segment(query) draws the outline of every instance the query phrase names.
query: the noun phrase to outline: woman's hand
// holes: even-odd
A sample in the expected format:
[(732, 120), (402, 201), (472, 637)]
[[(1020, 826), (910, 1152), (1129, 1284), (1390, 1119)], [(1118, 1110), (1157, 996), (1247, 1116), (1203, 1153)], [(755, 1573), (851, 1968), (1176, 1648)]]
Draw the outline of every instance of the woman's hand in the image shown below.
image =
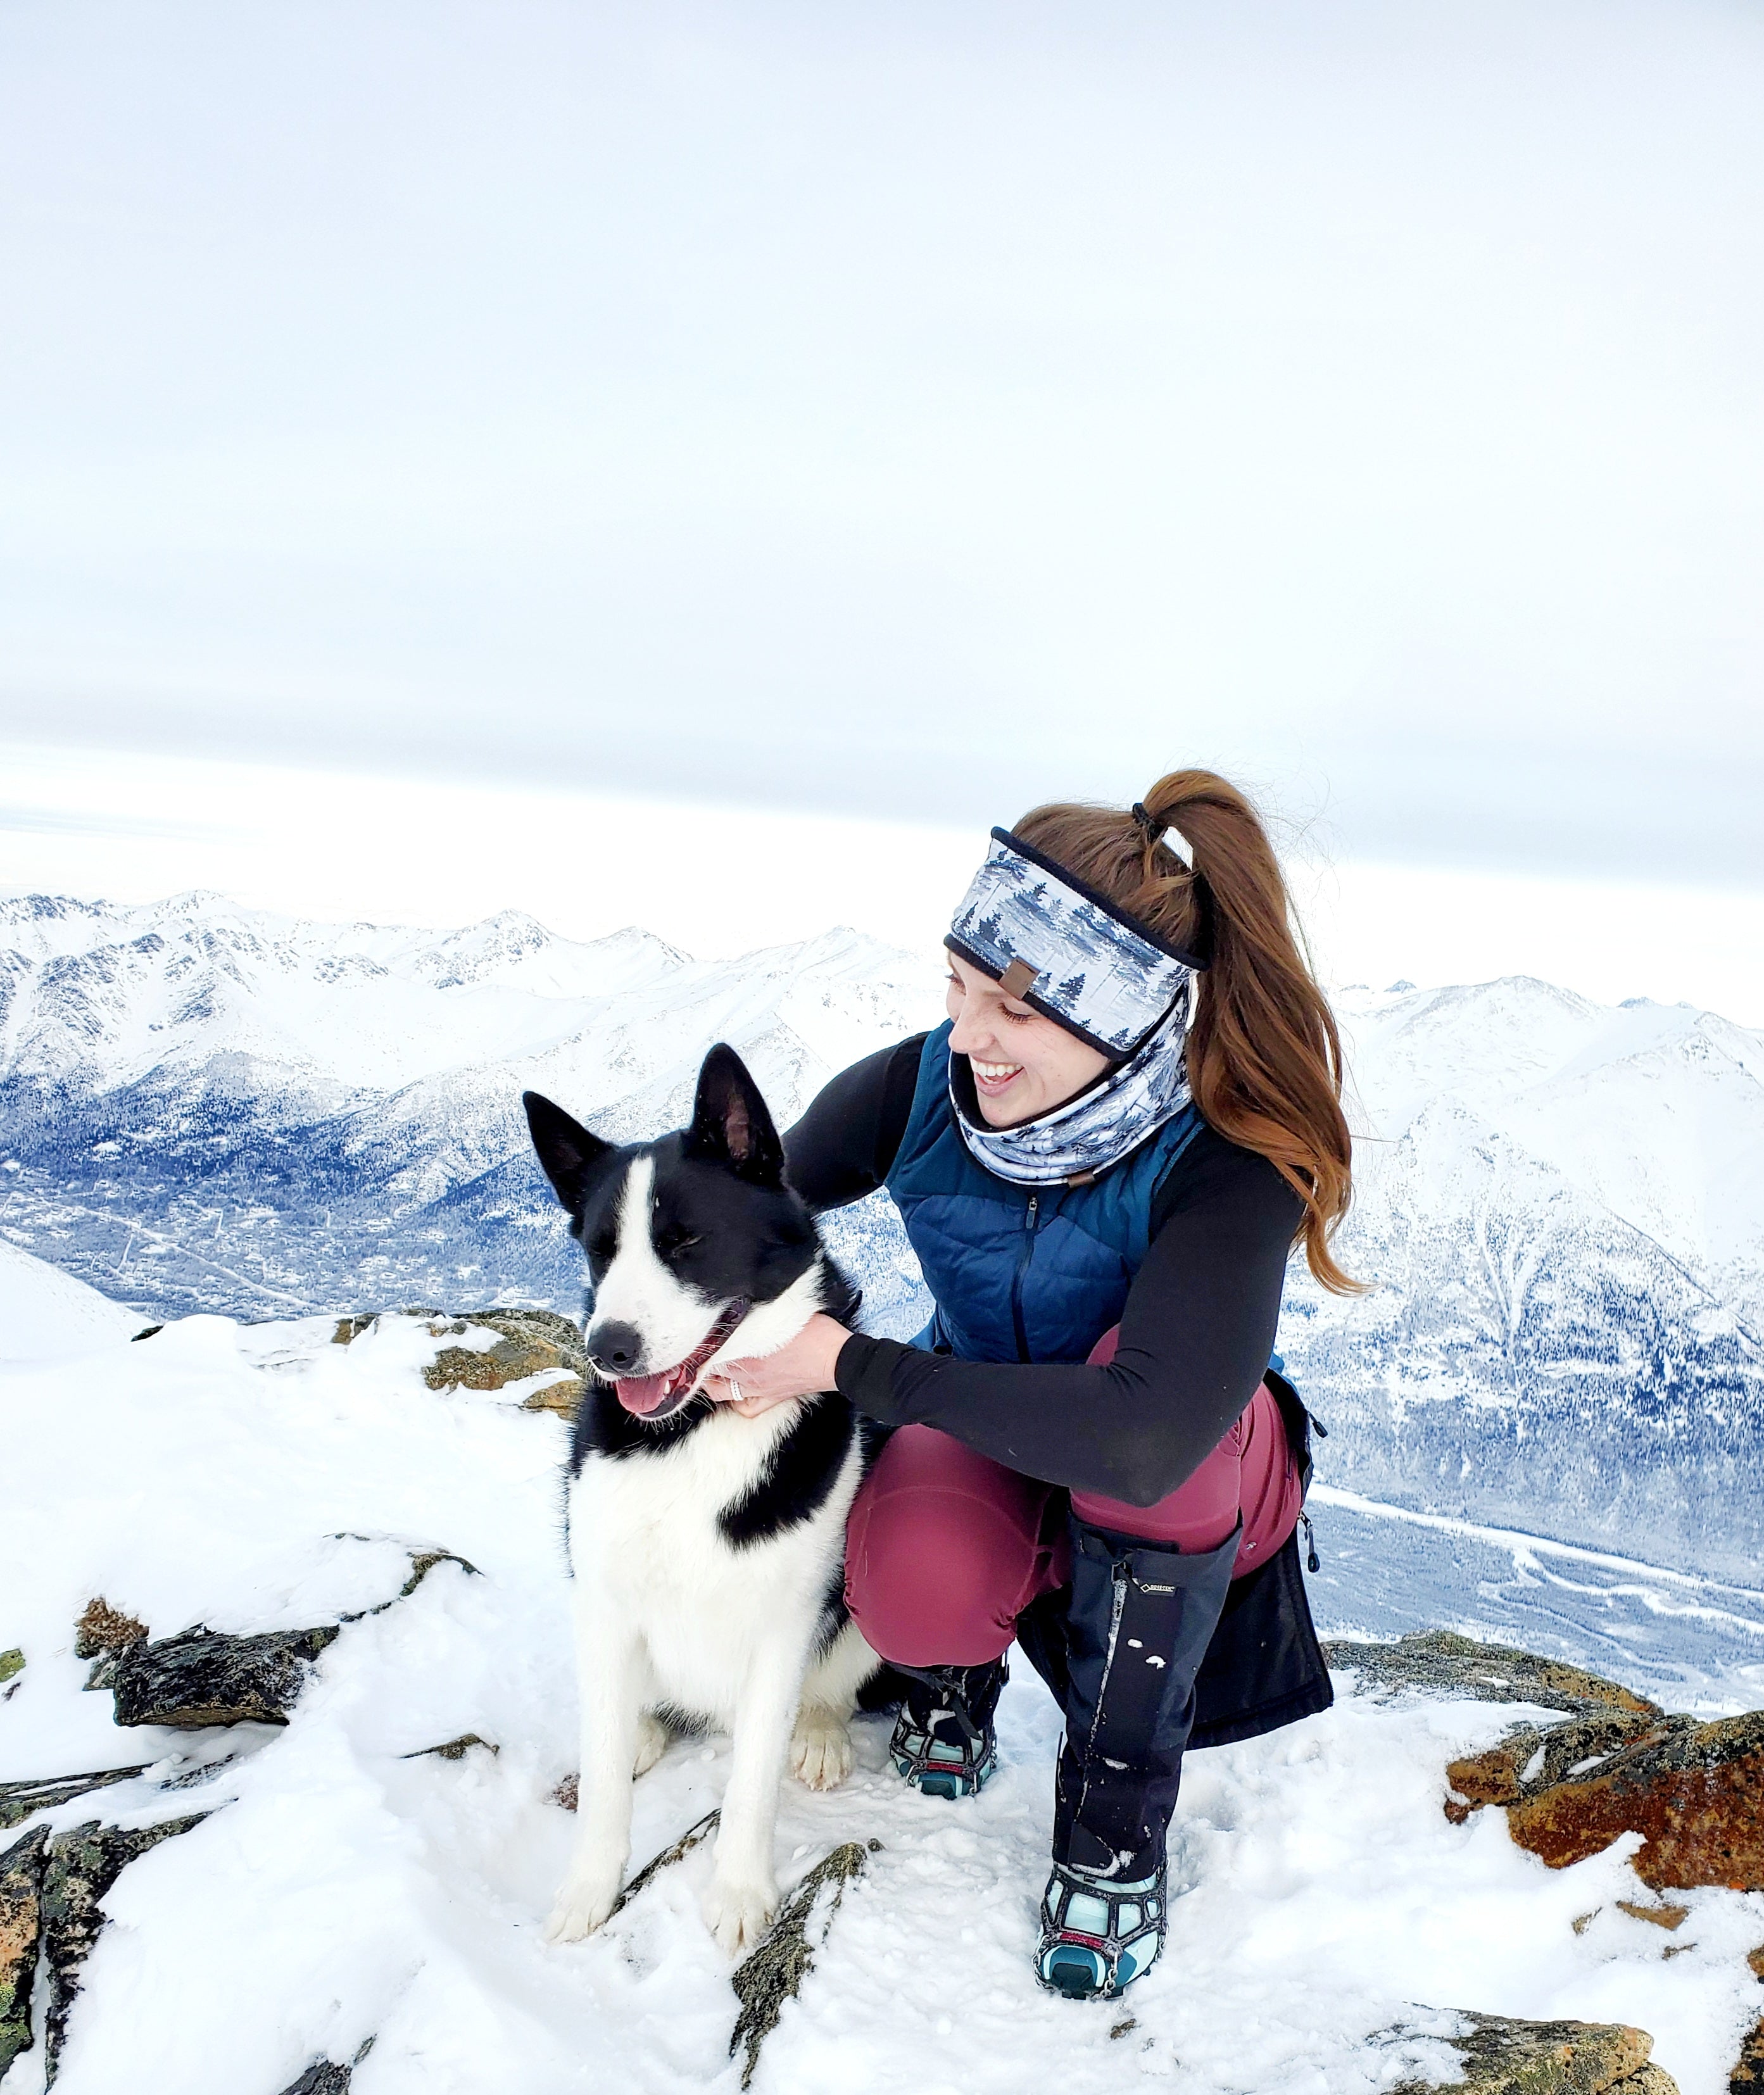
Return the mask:
[(717, 1403), (728, 1403), (743, 1417), (756, 1417), (786, 1400), (834, 1390), (837, 1359), (850, 1333), (830, 1317), (817, 1313), (791, 1341), (777, 1352), (751, 1360), (725, 1362), (701, 1381), (700, 1391)]

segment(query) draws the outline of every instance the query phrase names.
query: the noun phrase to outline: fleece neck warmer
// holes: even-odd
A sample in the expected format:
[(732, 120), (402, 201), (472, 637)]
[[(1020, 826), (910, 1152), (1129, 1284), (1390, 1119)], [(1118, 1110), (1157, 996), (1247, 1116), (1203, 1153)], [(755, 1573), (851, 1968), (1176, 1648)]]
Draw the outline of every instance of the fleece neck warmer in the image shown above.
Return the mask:
[(1191, 993), (1186, 989), (1165, 1020), (1128, 1061), (1115, 1065), (1078, 1095), (1032, 1121), (1005, 1129), (992, 1129), (981, 1118), (966, 1056), (950, 1056), (950, 1094), (957, 1129), (969, 1152), (989, 1171), (1012, 1183), (1035, 1186), (1098, 1175), (1118, 1162), (1192, 1102), (1183, 1057)]

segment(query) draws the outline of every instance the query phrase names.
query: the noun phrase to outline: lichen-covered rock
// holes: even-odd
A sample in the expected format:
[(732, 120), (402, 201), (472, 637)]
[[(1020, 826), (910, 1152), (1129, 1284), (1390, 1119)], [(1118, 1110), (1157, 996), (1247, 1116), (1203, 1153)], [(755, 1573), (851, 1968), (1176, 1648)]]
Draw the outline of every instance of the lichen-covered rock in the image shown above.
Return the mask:
[(146, 1640), (150, 1632), (146, 1624), (114, 1607), (101, 1596), (90, 1601), (76, 1622), (73, 1650), (76, 1657), (89, 1660), (125, 1650)]
[(344, 1625), (384, 1611), (414, 1592), (430, 1572), (443, 1563), (456, 1564), (467, 1575), (477, 1575), (477, 1567), (450, 1550), (412, 1548), (408, 1575), (396, 1595), (332, 1622), (290, 1631), (237, 1635), (199, 1626), (158, 1641), (134, 1640), (100, 1656), (86, 1682), (89, 1688), (108, 1688), (115, 1696), (116, 1723), (124, 1726), (160, 1725), (188, 1729), (252, 1721), (283, 1724), (307, 1679), (309, 1666), (337, 1636)]
[(486, 1749), (494, 1757), (499, 1753), (500, 1747), (475, 1733), (466, 1733), (444, 1742), (403, 1754), (401, 1757), (405, 1760), (429, 1757), (438, 1757), (448, 1761), (460, 1761), (474, 1747)]
[(1656, 1890), (1718, 1885), (1743, 1890), (1764, 1889), (1764, 1711), (1705, 1724), (1684, 1716), (1592, 1718), (1542, 1731), (1522, 1730), (1487, 1752), (1453, 1762), (1446, 1773), (1457, 1798), (1448, 1801), (1448, 1815), (1460, 1821), (1485, 1805), (1504, 1805), (1514, 1840), (1553, 1868), (1562, 1868), (1601, 1851), (1627, 1831), (1645, 1836), (1632, 1866)]
[(562, 1377), (529, 1394), (522, 1400), (520, 1408), (529, 1412), (542, 1411), (552, 1413), (573, 1422), (581, 1406), (587, 1387), (585, 1379), (581, 1375)]
[(85, 1792), (134, 1778), (145, 1772), (145, 1763), (73, 1775), (0, 1783), (0, 1831), (10, 1830), (40, 1810), (66, 1803)]
[[(1739, 2057), (1730, 2075), (1729, 2095), (1759, 2095), (1759, 2091), (1764, 2091), (1764, 2019), (1761, 2019), (1744, 2041)], [(0, 2050), (0, 2059), (4, 2058), (3, 2050)]]
[(412, 1553), (410, 1574), (399, 1592), (390, 1600), (368, 1609), (342, 1618), (342, 1622), (353, 1622), (384, 1611), (399, 1601), (409, 1597), (434, 1569), (444, 1563), (455, 1564), (468, 1576), (481, 1575), (477, 1566), (455, 1553), (438, 1548)]
[(283, 2095), (348, 2095), (352, 2079), (352, 2067), (324, 2059), (311, 2065), (283, 2092)]
[(1502, 1702), (1523, 1702), (1580, 1715), (1609, 1710), (1635, 1714), (1658, 1715), (1658, 1706), (1622, 1686), (1567, 1663), (1514, 1648), (1481, 1644), (1447, 1631), (1412, 1633), (1393, 1644), (1332, 1641), (1322, 1647), (1332, 1670), (1350, 1670), (1377, 1686)]
[(1612, 1712), (1550, 1727), (1520, 1726), (1496, 1745), (1449, 1764), (1448, 1780), (1468, 1807), (1447, 1814), (1460, 1823), (1470, 1810), (1487, 1805), (1509, 1805), (1570, 1779), (1571, 1770), (1588, 1771), (1622, 1748), (1662, 1740), (1677, 1731), (1695, 1729), (1694, 1718), (1639, 1716)]
[(0, 1853), (0, 2077), (3, 2075), (14, 2058), (33, 2043), (30, 2022), (31, 2004), (38, 1952), (42, 1883), (49, 1835), (46, 1827), (33, 1829)]
[(1666, 1902), (1647, 1905), (1628, 1900), (1618, 1900), (1614, 1902), (1618, 1910), (1670, 1932), (1676, 1932), (1690, 1916), (1691, 1909), (1688, 1906)]
[(338, 1635), (338, 1625), (329, 1624), (301, 1630), (237, 1637), (201, 1627), (155, 1642), (137, 1644), (115, 1659), (109, 1683), (115, 1696), (116, 1722), (120, 1725), (193, 1728), (249, 1721), (283, 1725), (307, 1679), (310, 1664)]
[(126, 1866), (163, 1840), (186, 1832), (208, 1814), (198, 1814), (128, 1831), (92, 1820), (50, 1840), (41, 1894), (41, 1945), (48, 1984), (45, 2023), (46, 2085), (54, 2083), (72, 2006), (80, 1988), (84, 1965), (106, 1921), (99, 1903)]
[[(838, 1846), (808, 1872), (782, 1907), (767, 1939), (733, 1972), (731, 1983), (742, 2005), (728, 2045), (730, 2057), (743, 2045), (746, 2053), (740, 2084), (743, 2091), (751, 2084), (765, 2038), (778, 2022), (785, 2001), (797, 1996), (813, 1964), (815, 1950), (824, 1945), (847, 1886), (865, 1872), (870, 1853), (880, 1850), (880, 1842), (872, 1839), (867, 1848), (856, 1841)], [(833, 1897), (820, 1915), (818, 1940), (811, 1945), (808, 1935), (822, 1894), (830, 1888)]]
[(1539, 2023), (1469, 2013), (1466, 2034), (1445, 2040), (1461, 2053), (1463, 2079), (1444, 2084), (1408, 2084), (1392, 2095), (1605, 2095), (1609, 2089), (1621, 2095), (1677, 2095), (1674, 2082), (1649, 2060), (1653, 2041), (1648, 2032), (1627, 2026), (1564, 2022)]
[(15, 1647), (0, 1652), (0, 1687), (13, 1680), (24, 1670), (26, 1662), (22, 1648)]
[[(395, 1313), (425, 1321), (433, 1338), (461, 1337), (475, 1327), (495, 1333), (495, 1343), (488, 1348), (444, 1347), (424, 1373), (428, 1387), (442, 1393), (461, 1387), (494, 1392), (543, 1373), (553, 1379), (522, 1398), (520, 1408), (573, 1418), (584, 1394), (588, 1364), (578, 1325), (557, 1313), (540, 1309), (494, 1309), (452, 1314), (436, 1310), (410, 1309)], [(374, 1313), (341, 1317), (336, 1323), (332, 1342), (348, 1346), (380, 1321)]]
[(437, 1330), (436, 1335), (461, 1335), (472, 1326), (496, 1332), (496, 1343), (486, 1351), (458, 1347), (444, 1348), (425, 1373), (425, 1381), (432, 1390), (446, 1391), (461, 1387), (490, 1392), (539, 1374), (565, 1371), (579, 1384), (588, 1367), (581, 1333), (570, 1321), (552, 1312), (539, 1310), (496, 1311), (471, 1313)]

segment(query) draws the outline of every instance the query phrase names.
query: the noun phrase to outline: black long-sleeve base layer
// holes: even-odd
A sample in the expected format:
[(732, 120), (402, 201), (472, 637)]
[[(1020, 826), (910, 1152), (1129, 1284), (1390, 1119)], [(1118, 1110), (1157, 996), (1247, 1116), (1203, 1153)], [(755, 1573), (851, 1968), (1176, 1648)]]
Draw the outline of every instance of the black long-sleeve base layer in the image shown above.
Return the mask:
[[(1025, 1475), (1147, 1507), (1178, 1488), (1199, 1466), (1253, 1396), (1274, 1347), (1287, 1257), (1302, 1214), (1301, 1202), (1265, 1158), (1229, 1142), (1209, 1126), (1189, 1144), (1156, 1191), (1151, 1247), (1126, 1299), (1117, 1356), (1110, 1365), (969, 1362), (856, 1334), (838, 1355), (837, 1386), (859, 1409), (886, 1426), (918, 1422), (935, 1426)], [(789, 1177), (799, 1194), (817, 1211), (848, 1204), (880, 1187), (907, 1128), (923, 1035), (867, 1057), (827, 1084), (785, 1139)]]

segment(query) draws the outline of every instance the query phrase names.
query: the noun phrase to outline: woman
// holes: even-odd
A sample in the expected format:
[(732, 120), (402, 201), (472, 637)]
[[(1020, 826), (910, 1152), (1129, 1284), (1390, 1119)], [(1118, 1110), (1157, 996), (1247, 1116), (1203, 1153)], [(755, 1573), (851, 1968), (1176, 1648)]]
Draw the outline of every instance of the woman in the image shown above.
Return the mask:
[(1249, 803), (1210, 772), (1169, 774), (1130, 812), (1055, 804), (1000, 832), (951, 929), (947, 1025), (860, 1062), (826, 1087), (786, 1141), (791, 1183), (819, 1210), (888, 1187), (937, 1305), (916, 1346), (856, 1335), (821, 1316), (779, 1354), (735, 1366), (709, 1393), (749, 1410), (834, 1386), (891, 1432), (848, 1524), (847, 1604), (869, 1643), (907, 1679), (891, 1758), (906, 1781), (946, 1797), (978, 1792), (995, 1766), (992, 1719), (1014, 1636), (1061, 1698), (1068, 1719), (1056, 1776), (1052, 1864), (1035, 1962), (1041, 1983), (1074, 1997), (1113, 1997), (1154, 1962), (1165, 1936), (1165, 1840), (1186, 1748), (1252, 1736), (1326, 1707), (1331, 1696), (1298, 1570), (1295, 1531), (1309, 1471), (1306, 1414), (1270, 1364), (1288, 1254), (1297, 1242), (1324, 1286), (1351, 1289), (1328, 1247), (1349, 1197), (1350, 1156), (1335, 1022), (1295, 943), (1278, 863)]

